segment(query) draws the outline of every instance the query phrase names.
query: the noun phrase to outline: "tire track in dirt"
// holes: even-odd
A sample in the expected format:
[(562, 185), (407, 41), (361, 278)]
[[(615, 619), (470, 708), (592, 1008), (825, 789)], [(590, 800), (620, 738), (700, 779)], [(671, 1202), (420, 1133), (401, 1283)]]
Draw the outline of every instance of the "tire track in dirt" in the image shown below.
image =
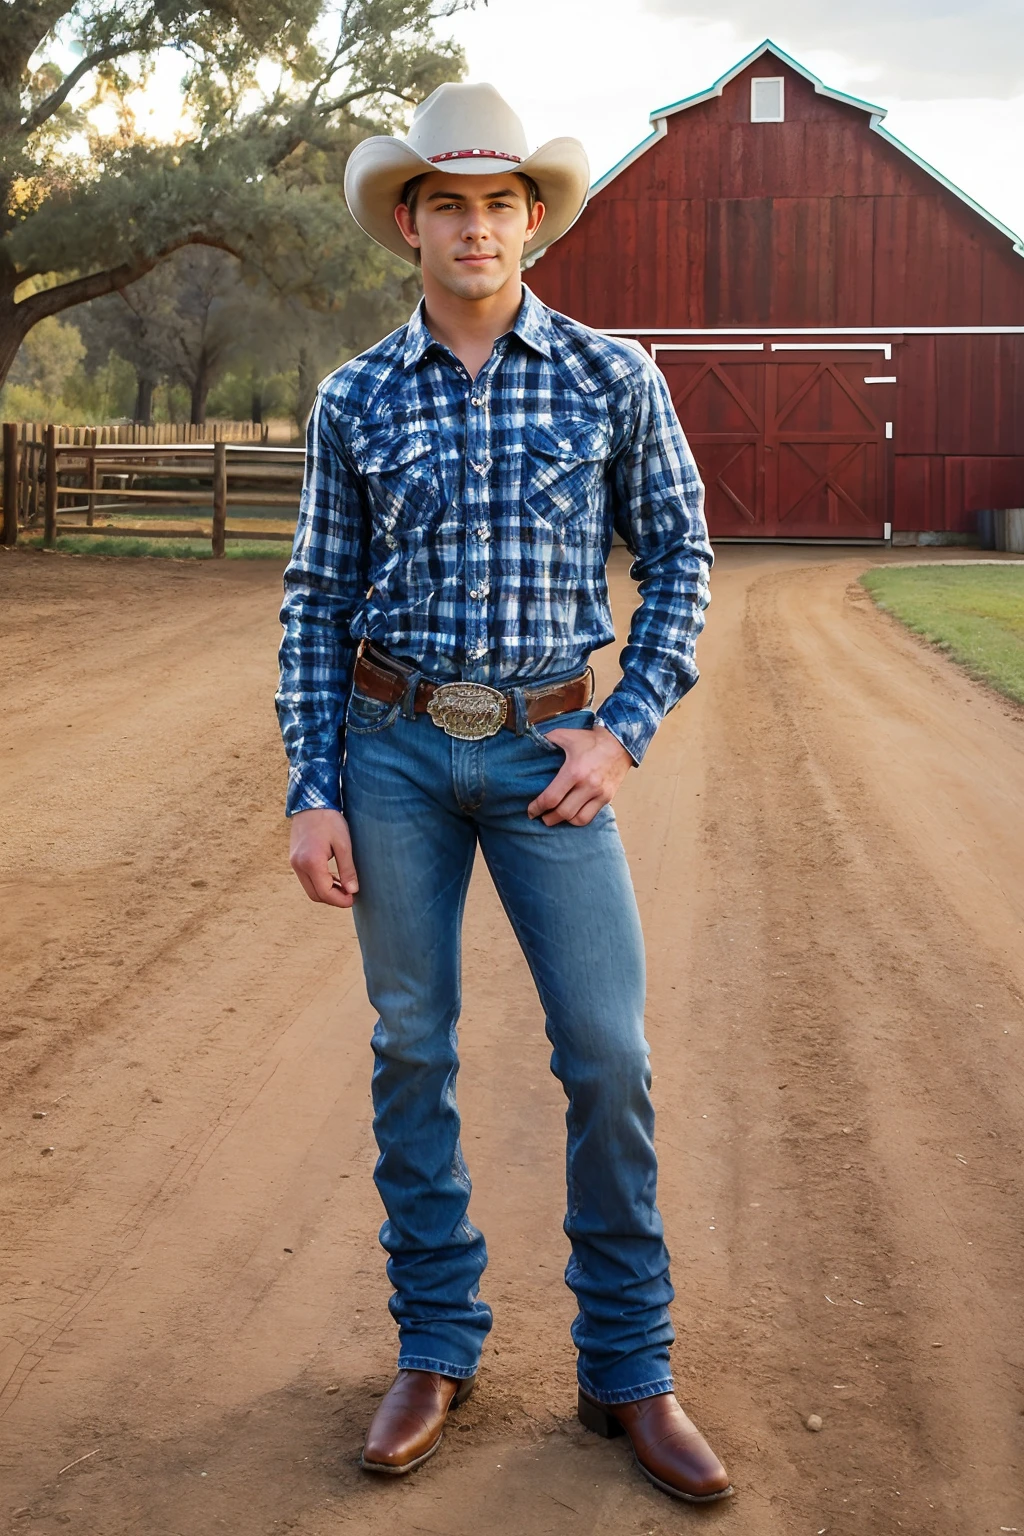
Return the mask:
[[(1010, 1054), (1019, 1065), (1020, 1002), (1011, 972), (968, 940), (945, 892), (902, 823), (905, 808), (886, 802), (860, 759), (861, 736), (838, 729), (831, 705), (844, 681), (796, 652), (792, 632), (805, 633), (809, 592), (829, 601), (830, 625), (877, 624), (876, 615), (847, 611), (848, 564), (829, 572), (775, 573), (750, 584), (737, 651), (714, 681), (730, 706), (717, 712), (705, 752), (732, 770), (713, 786), (703, 865), (715, 878), (708, 895), (709, 973), (739, 979), (718, 989), (719, 1018), (731, 1045), (717, 1091), (733, 1110), (733, 1221), (751, 1234), (734, 1252), (728, 1292), (752, 1297), (739, 1333), (758, 1360), (761, 1394), (792, 1460), (791, 1492), (778, 1495), (790, 1517), (845, 1532), (996, 1530), (1020, 1518), (1020, 1351), (1005, 1342), (1024, 1336), (1013, 1211), (1020, 1208), (1020, 1132), (1020, 1098), (1004, 1089)], [(877, 650), (875, 687), (885, 689), (888, 671), (917, 659)], [(921, 794), (927, 796), (933, 740), (922, 738), (917, 768)], [(825, 1414), (825, 1433), (809, 1437), (800, 1422), (812, 1410)], [(976, 1058), (981, 1037), (1000, 1065)], [(1011, 758), (1019, 749), (1011, 734), (999, 743)], [(994, 1022), (978, 1033), (978, 1004)], [(968, 1165), (982, 1177), (969, 1187), (961, 1174)], [(828, 1485), (813, 1471), (827, 1457)]]

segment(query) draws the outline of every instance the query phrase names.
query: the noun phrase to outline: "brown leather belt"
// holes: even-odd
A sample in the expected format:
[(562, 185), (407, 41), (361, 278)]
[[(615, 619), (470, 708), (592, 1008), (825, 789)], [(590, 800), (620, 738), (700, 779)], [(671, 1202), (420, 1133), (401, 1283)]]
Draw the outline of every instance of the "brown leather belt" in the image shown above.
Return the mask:
[[(502, 690), (474, 682), (434, 683), (423, 677), (415, 690), (414, 712), (428, 713), (435, 724), (457, 739), (474, 740), (494, 735), (503, 726), (515, 732), (516, 724), (513, 690)], [(594, 693), (594, 675), (589, 665), (579, 676), (552, 684), (522, 684), (526, 721), (533, 725), (551, 719), (560, 714), (589, 707)], [(395, 705), (403, 698), (413, 671), (370, 643), (363, 642), (355, 664), (354, 683), (362, 694), (379, 701)]]

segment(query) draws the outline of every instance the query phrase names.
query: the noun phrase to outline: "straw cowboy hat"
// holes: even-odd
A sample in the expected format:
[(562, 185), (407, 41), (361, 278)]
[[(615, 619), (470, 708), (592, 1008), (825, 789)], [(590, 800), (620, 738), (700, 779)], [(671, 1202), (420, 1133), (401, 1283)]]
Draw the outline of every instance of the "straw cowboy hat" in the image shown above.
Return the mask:
[(346, 201), (354, 219), (374, 241), (414, 264), (415, 254), (405, 241), (393, 216), (407, 180), (436, 170), (460, 174), (493, 175), (507, 169), (528, 175), (536, 182), (546, 211), (539, 231), (525, 246), (525, 255), (548, 246), (568, 230), (585, 206), (589, 184), (589, 163), (582, 144), (572, 137), (553, 138), (530, 155), (522, 122), (492, 85), (481, 83), (445, 83), (417, 107), (406, 139), (377, 135), (359, 143), (348, 158), (344, 185)]

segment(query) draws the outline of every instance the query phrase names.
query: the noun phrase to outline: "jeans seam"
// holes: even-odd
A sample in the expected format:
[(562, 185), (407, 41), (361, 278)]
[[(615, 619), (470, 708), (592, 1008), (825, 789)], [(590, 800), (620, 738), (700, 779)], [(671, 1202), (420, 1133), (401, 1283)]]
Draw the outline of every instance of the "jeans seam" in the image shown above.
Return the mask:
[(398, 1362), (398, 1369), (406, 1369), (433, 1372), (456, 1379), (463, 1380), (469, 1379), (477, 1373), (478, 1366), (469, 1367), (461, 1366), (430, 1357), (413, 1355), (406, 1355), (404, 1351), (400, 1351)]
[(606, 1391), (596, 1388), (582, 1370), (578, 1368), (577, 1372), (579, 1384), (585, 1393), (595, 1401), (610, 1406), (618, 1404), (640, 1401), (652, 1397), (674, 1392), (674, 1384), (671, 1375), (646, 1382), (630, 1388), (622, 1388)]

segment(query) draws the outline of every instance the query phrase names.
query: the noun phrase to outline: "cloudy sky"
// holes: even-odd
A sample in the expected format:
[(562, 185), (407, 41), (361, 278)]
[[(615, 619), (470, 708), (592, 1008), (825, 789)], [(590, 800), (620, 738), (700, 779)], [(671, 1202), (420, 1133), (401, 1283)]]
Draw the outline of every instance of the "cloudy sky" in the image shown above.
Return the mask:
[(646, 135), (650, 110), (705, 88), (768, 35), (829, 85), (889, 108), (885, 126), (1011, 228), (1024, 236), (1024, 0), (861, 0), (855, 5), (832, 0), (492, 0), (447, 24), (467, 49), (471, 79), (492, 81), (519, 110), (534, 143), (564, 132), (582, 138), (588, 150), (595, 179)]

